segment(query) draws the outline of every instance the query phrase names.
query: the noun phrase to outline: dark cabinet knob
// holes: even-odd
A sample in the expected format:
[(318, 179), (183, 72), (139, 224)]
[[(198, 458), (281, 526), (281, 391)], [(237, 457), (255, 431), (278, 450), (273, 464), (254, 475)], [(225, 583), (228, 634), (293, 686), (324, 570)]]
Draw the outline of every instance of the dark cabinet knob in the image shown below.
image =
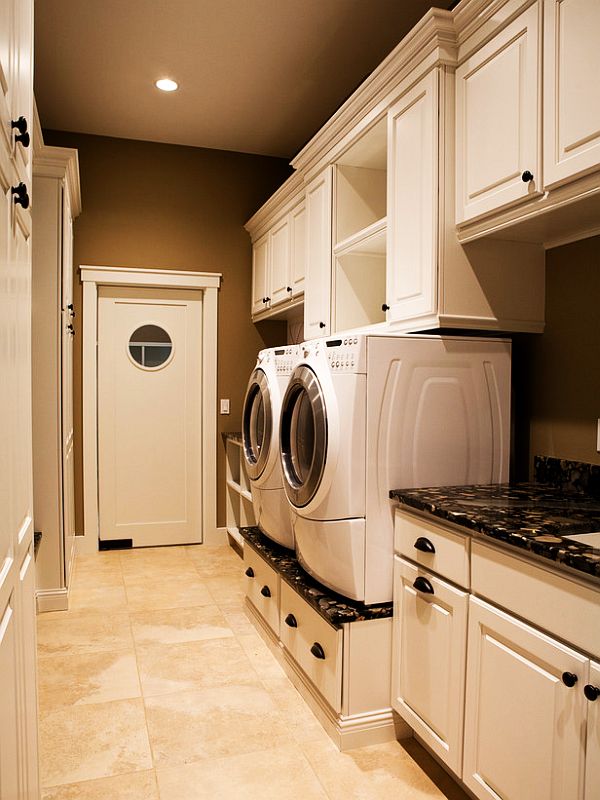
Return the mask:
[(384, 303), (381, 307), (382, 311), (385, 312), (389, 310), (390, 308), (390, 306), (388, 304)]
[(422, 552), (433, 554), (435, 553), (435, 548), (433, 544), (430, 540), (425, 537), (418, 537), (414, 544), (414, 548)]
[(262, 303), (264, 304), (266, 303), (266, 299), (264, 296), (262, 299)]
[(315, 658), (325, 660), (325, 653), (320, 643), (316, 642), (311, 646), (310, 651)]
[(428, 594), (434, 594), (434, 590), (433, 587), (428, 579), (422, 576), (418, 576), (414, 581), (413, 586), (417, 591)]
[(326, 327), (325, 323), (321, 321), (320, 323), (319, 321), (319, 327), (322, 329)]
[(75, 330), (73, 325), (71, 324), (70, 323), (67, 327), (67, 331), (71, 334), (73, 335), (75, 334)]
[(574, 674), (570, 672), (563, 672), (561, 678), (564, 685), (570, 688), (574, 686), (578, 682), (578, 677)]
[(252, 567), (248, 567), (245, 571), (245, 575), (250, 578), (253, 578), (255, 574), (253, 569)]
[(15, 187), (11, 187), (11, 194), (14, 195), (14, 203), (19, 204), (25, 209), (29, 208), (30, 201), (26, 186), (22, 181)]
[(265, 303), (266, 303), (270, 302), (271, 298), (267, 296), (265, 299)]
[(532, 173), (528, 170), (525, 170), (522, 174), (522, 181), (526, 183), (533, 181), (534, 177)]
[(287, 292), (290, 293), (292, 292), (292, 288), (291, 286), (287, 286), (286, 289)]
[(297, 628), (297, 621), (295, 617), (292, 613), (289, 613), (285, 618), (285, 624), (293, 628)]
[(584, 695), (589, 701), (594, 702), (600, 695), (600, 688), (597, 687), (590, 684), (584, 685)]
[(11, 121), (11, 128), (15, 129), (16, 128), (19, 133), (15, 137), (15, 141), (20, 143), (23, 147), (28, 148), (30, 144), (30, 136), (27, 130), (28, 127), (26, 117), (21, 116), (16, 120)]
[(271, 598), (271, 593), (270, 589), (268, 585), (264, 585), (261, 589), (261, 595), (267, 598)]

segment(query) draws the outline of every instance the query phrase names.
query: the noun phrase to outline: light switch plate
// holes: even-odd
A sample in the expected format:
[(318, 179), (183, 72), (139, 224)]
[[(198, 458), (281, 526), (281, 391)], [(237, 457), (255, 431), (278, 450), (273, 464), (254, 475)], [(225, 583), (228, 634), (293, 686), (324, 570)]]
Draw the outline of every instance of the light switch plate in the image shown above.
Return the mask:
[(222, 399), (224, 398), (220, 399), (220, 414), (222, 415), (226, 415), (230, 413), (230, 400), (228, 399)]

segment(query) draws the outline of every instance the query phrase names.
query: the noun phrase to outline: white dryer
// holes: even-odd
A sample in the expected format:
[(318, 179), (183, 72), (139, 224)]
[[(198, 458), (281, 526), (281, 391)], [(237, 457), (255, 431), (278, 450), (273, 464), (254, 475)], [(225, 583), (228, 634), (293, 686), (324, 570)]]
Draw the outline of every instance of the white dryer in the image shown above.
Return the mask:
[(281, 408), (280, 447), (285, 490), (292, 509), (297, 556), (305, 569), (323, 584), (345, 596), (370, 604), (392, 600), (393, 530), (393, 506), (388, 496), (391, 489), (414, 487), (497, 483), (508, 480), (510, 400), (510, 342), (498, 339), (412, 335), (343, 334), (303, 344), (301, 358), (291, 375)]
[(279, 453), (279, 424), (281, 401), (290, 375), (299, 357), (298, 345), (286, 345), (285, 347), (265, 349), (259, 352), (256, 365), (250, 377), (243, 406), (242, 421), (243, 451), (246, 469), (250, 482), (254, 510), (258, 526), (270, 538), (286, 547), (293, 549), (294, 543), (290, 508), (284, 492)]

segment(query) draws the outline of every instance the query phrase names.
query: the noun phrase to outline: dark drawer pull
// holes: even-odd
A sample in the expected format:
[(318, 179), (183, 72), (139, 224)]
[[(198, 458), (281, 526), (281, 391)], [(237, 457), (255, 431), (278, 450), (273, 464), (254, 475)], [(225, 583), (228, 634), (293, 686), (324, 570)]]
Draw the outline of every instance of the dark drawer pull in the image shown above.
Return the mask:
[(261, 595), (262, 595), (267, 598), (271, 598), (271, 593), (270, 589), (268, 585), (264, 585), (261, 590)]
[(565, 686), (572, 688), (578, 681), (578, 676), (570, 672), (563, 672), (561, 678)]
[(586, 684), (584, 688), (584, 694), (588, 701), (594, 702), (600, 695), (600, 688), (597, 687), (590, 684)]
[(250, 578), (253, 578), (255, 574), (254, 571), (252, 567), (248, 567), (245, 572), (245, 575)]
[(418, 537), (414, 544), (414, 548), (422, 552), (433, 554), (436, 552), (433, 544), (430, 540), (425, 537)]
[(418, 576), (413, 583), (413, 587), (417, 590), (424, 593), (430, 594), (434, 594), (434, 590), (433, 587), (428, 579), (422, 576)]
[(285, 624), (292, 628), (297, 628), (297, 621), (295, 617), (292, 613), (290, 613), (286, 616), (285, 620)]
[(325, 660), (325, 653), (322, 646), (317, 642), (315, 642), (310, 649), (310, 651), (315, 658)]

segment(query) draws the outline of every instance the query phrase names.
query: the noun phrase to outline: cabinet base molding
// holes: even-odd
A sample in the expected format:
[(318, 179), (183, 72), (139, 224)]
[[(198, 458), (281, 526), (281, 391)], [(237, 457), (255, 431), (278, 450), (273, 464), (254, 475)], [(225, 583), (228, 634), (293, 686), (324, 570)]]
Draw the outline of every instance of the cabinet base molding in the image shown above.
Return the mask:
[(339, 715), (327, 704), (311, 682), (285, 649), (248, 599), (246, 597), (246, 609), (257, 630), (279, 662), (289, 679), (305, 701), (330, 738), (342, 752), (355, 748), (382, 743), (412, 736), (412, 732), (409, 726), (389, 708), (349, 716)]
[(204, 531), (202, 544), (210, 546), (219, 546), (228, 544), (228, 537), (227, 535), (228, 531), (226, 527), (215, 527), (215, 528)]
[(68, 588), (61, 588), (53, 590), (40, 590), (36, 591), (37, 612), (42, 613), (56, 611), (64, 611), (68, 610)]

